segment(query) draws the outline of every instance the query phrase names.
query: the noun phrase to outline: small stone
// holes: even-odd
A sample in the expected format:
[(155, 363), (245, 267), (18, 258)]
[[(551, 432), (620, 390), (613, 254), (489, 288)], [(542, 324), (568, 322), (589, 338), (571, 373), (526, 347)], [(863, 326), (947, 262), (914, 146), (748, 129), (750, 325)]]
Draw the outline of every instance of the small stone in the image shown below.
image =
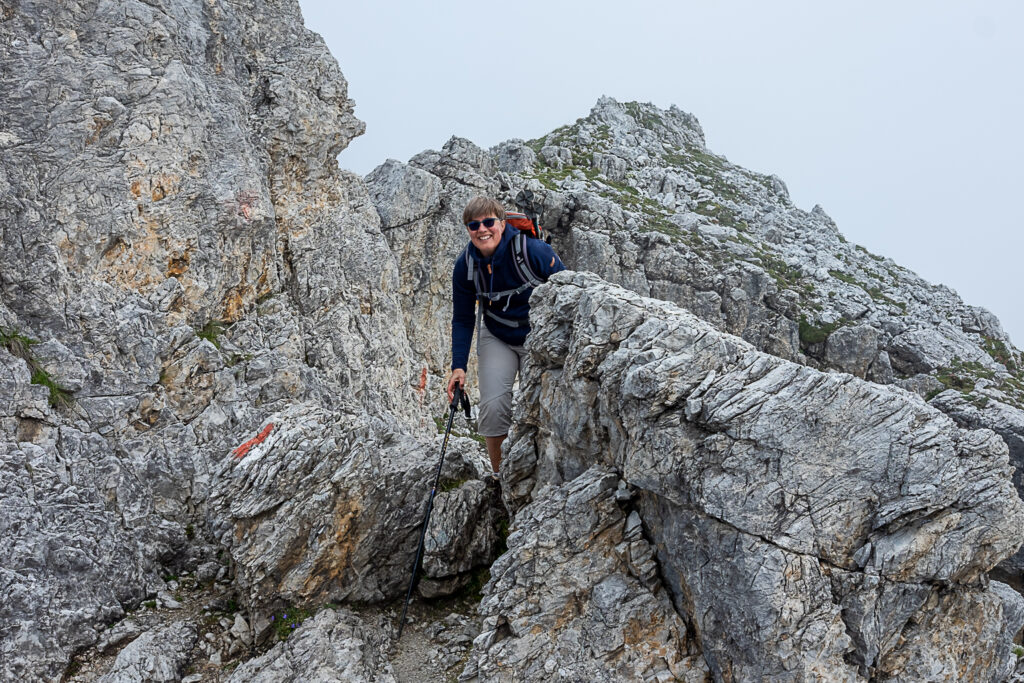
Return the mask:
[(183, 605), (166, 591), (160, 591), (157, 595), (157, 601), (160, 606), (167, 609), (181, 609)]
[(243, 642), (247, 646), (251, 646), (252, 642), (252, 633), (248, 623), (242, 616), (241, 614), (236, 614), (235, 618), (230, 630), (231, 634)]
[(206, 584), (215, 581), (218, 577), (218, 573), (223, 567), (214, 561), (200, 564), (196, 571), (196, 580), (201, 584)]

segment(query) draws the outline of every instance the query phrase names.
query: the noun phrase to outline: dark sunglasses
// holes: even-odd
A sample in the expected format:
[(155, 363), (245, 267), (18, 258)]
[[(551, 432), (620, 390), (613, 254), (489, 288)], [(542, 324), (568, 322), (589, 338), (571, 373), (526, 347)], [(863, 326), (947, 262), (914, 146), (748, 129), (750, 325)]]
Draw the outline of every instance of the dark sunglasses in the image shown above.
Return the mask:
[(491, 217), (493, 218), (486, 218), (482, 220), (474, 220), (466, 223), (466, 227), (471, 231), (475, 231), (482, 225), (488, 229), (492, 228), (499, 219)]

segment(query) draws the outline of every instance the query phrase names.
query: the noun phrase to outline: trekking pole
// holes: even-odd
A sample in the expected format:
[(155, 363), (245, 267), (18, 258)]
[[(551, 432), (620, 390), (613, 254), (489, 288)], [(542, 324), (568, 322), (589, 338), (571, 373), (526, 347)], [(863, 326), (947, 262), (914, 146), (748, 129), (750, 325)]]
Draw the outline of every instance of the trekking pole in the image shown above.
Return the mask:
[(401, 638), (404, 627), (407, 611), (416, 581), (416, 577), (423, 551), (426, 533), (432, 509), (433, 500), (439, 484), (445, 453), (453, 423), (455, 413), (461, 404), (467, 418), (471, 417), (469, 398), (463, 391), (461, 384), (456, 384), (451, 402), (449, 406), (449, 413), (439, 461), (432, 488), (428, 499), (425, 517), (421, 531), (416, 555), (412, 570), (412, 574), (402, 612), (397, 639)]

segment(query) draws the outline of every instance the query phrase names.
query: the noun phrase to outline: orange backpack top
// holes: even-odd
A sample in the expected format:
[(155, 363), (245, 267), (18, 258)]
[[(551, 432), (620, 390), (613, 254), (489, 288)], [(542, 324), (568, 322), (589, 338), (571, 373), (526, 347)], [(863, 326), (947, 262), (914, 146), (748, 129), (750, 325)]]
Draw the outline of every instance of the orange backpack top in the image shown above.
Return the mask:
[(534, 220), (525, 214), (517, 212), (506, 212), (505, 220), (506, 224), (511, 225), (519, 230), (536, 239), (543, 239), (544, 235), (541, 226)]

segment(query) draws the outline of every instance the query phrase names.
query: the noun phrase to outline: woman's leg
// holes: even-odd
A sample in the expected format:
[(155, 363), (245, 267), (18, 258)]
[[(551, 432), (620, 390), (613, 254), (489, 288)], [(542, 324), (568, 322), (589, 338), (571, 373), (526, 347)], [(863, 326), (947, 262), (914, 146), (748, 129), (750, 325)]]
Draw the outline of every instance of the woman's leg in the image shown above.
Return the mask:
[(480, 393), (480, 401), (478, 421), (478, 431), (485, 439), (493, 471), (498, 472), (501, 460), (501, 445), (507, 435), (511, 419), (512, 391), (516, 376), (520, 366), (520, 355), (517, 350), (498, 339), (482, 323), (477, 344)]

